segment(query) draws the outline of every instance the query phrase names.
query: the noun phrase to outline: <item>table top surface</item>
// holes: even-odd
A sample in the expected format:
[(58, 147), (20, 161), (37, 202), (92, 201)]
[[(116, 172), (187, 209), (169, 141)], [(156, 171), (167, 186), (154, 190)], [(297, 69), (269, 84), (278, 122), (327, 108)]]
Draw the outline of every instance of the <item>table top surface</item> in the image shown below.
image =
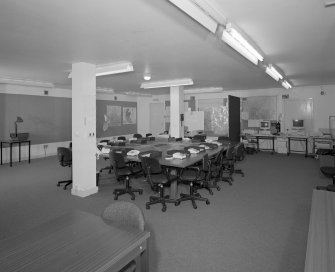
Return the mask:
[[(181, 150), (188, 146), (195, 145), (200, 145), (203, 143), (192, 143), (191, 141), (187, 142), (167, 142), (153, 141), (146, 144), (131, 144), (124, 146), (112, 146), (111, 148), (119, 149), (126, 148), (130, 148), (141, 151), (157, 150), (162, 152), (162, 158), (159, 159), (160, 164), (164, 166), (178, 168), (183, 168), (188, 167), (202, 160), (203, 156), (207, 153), (210, 157), (214, 156), (222, 150), (222, 148), (227, 148), (228, 145), (217, 146), (219, 148), (204, 150), (206, 151), (195, 154), (192, 154), (184, 159), (166, 159), (166, 152), (169, 150)], [(141, 161), (137, 156), (127, 156), (126, 159), (133, 161)]]
[(26, 272), (33, 271), (53, 272), (66, 271), (78, 271), (82, 272), (103, 271), (108, 267), (111, 267), (130, 250), (144, 242), (150, 236), (150, 232), (133, 229), (120, 229), (112, 226), (106, 223), (98, 216), (80, 211), (76, 211), (64, 215), (41, 225), (20, 235), (0, 241), (0, 271), (22, 271)]
[(31, 141), (29, 139), (23, 140), (14, 139), (10, 139), (8, 140), (1, 140), (1, 143), (22, 143), (27, 142), (27, 143)]

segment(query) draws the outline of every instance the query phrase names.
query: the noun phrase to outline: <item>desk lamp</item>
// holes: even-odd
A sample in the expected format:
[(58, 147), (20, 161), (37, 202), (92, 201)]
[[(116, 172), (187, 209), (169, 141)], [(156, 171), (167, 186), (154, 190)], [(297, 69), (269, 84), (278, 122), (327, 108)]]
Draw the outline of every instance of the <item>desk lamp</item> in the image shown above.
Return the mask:
[(23, 123), (23, 119), (19, 116), (18, 116), (15, 122), (15, 137), (17, 137), (17, 123)]

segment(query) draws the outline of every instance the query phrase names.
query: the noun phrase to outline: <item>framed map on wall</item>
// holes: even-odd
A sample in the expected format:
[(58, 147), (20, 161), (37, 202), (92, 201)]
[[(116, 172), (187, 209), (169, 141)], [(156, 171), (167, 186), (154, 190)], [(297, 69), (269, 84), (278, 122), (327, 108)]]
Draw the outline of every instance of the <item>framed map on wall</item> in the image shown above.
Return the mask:
[(136, 108), (134, 107), (123, 107), (123, 124), (136, 124)]

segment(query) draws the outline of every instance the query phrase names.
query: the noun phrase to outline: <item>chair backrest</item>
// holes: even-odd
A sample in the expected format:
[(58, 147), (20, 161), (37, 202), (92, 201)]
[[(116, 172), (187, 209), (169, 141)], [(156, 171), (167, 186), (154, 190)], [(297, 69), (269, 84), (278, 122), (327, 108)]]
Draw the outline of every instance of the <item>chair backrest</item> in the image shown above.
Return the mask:
[(101, 140), (100, 143), (105, 143), (107, 144), (111, 141), (107, 140)]
[(58, 159), (60, 163), (60, 165), (65, 167), (66, 166), (71, 166), (72, 164), (72, 150), (70, 148), (62, 147), (58, 147), (57, 149), (57, 153)]
[(143, 169), (146, 174), (158, 174), (162, 173), (162, 169), (160, 164), (157, 158), (149, 157), (142, 157), (140, 158), (142, 163)]
[(124, 140), (125, 142), (126, 138), (125, 136), (124, 136), (118, 136), (117, 140)]
[(116, 171), (121, 168), (127, 167), (126, 163), (125, 162), (123, 153), (119, 153), (114, 151), (116, 150), (111, 150), (109, 154), (111, 162), (112, 165), (115, 171)]
[(144, 231), (145, 223), (144, 216), (142, 210), (135, 204), (131, 202), (117, 201), (107, 206), (102, 213), (102, 217), (106, 222), (111, 223), (119, 227), (130, 227)]
[(146, 137), (148, 137), (152, 136), (152, 133), (146, 133)]
[(244, 159), (244, 147), (243, 143), (240, 143), (236, 145), (234, 149), (234, 155), (235, 159), (240, 161)]
[(142, 138), (142, 135), (138, 133), (135, 133), (133, 136), (133, 137), (138, 139)]
[(233, 160), (234, 158), (234, 147), (235, 149), (234, 145), (229, 145), (226, 151), (225, 158), (229, 160)]

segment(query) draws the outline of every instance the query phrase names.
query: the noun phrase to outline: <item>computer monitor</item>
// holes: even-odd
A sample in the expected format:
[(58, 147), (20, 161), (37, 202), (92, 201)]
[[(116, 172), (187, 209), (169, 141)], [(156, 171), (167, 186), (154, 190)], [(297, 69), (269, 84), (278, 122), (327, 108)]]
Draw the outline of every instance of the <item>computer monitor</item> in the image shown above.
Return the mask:
[(292, 124), (292, 129), (295, 130), (300, 130), (304, 129), (304, 120), (302, 119), (293, 119)]
[(263, 130), (269, 130), (271, 125), (270, 121), (266, 121), (262, 120), (264, 121), (260, 121), (260, 129)]

